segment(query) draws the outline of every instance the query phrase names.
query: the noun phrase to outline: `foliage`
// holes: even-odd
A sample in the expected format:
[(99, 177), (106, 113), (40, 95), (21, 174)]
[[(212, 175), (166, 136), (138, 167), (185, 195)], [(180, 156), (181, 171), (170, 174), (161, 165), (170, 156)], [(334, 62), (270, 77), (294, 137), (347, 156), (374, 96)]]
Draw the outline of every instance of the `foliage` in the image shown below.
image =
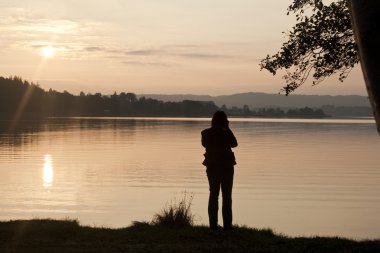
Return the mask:
[(324, 118), (330, 115), (326, 115), (322, 109), (315, 109), (307, 107), (301, 108), (289, 108), (286, 112), (282, 109), (278, 107), (274, 108), (270, 107), (266, 108), (260, 108), (251, 110), (247, 104), (242, 108), (233, 107), (228, 109), (225, 105), (221, 107), (225, 109), (224, 110), (229, 116), (242, 117), (258, 117), (281, 118)]
[(154, 225), (158, 225), (172, 228), (176, 228), (191, 227), (194, 223), (194, 216), (191, 211), (191, 207), (193, 196), (190, 196), (188, 200), (186, 192), (179, 203), (175, 200), (162, 209), (160, 213), (155, 214), (152, 222)]
[(99, 93), (93, 94), (81, 92), (78, 97), (66, 91), (60, 92), (53, 90), (45, 91), (37, 85), (23, 80), (19, 77), (14, 77), (8, 78), (0, 77), (0, 119), (15, 119), (15, 115), (20, 116), (17, 118), (34, 118), (50, 116), (50, 117), (75, 116), (188, 116), (192, 117), (212, 115), (218, 108), (213, 102), (207, 101), (193, 101), (187, 100), (180, 102), (165, 102), (149, 98), (142, 97), (138, 98), (134, 93), (129, 93), (121, 92), (120, 94), (106, 95)]
[(260, 62), (261, 69), (265, 69), (269, 71), (274, 75), (281, 69), (285, 69), (286, 73), (283, 77), (287, 83), (282, 90), (287, 95), (291, 93), (305, 82), (311, 73), (313, 78), (313, 86), (319, 83), (327, 77), (335, 73), (339, 73), (339, 80), (342, 81), (346, 78), (350, 71), (359, 61), (356, 44), (354, 40), (349, 11), (346, 0), (337, 0), (327, 5), (323, 3), (323, 0), (293, 0), (293, 2), (288, 8), (288, 14), (292, 13), (296, 14), (296, 19), (298, 23), (290, 31), (286, 33), (288, 40), (283, 43), (280, 51), (273, 55), (269, 55)]
[[(134, 93), (129, 93), (121, 92), (120, 94), (104, 95), (97, 93), (93, 94), (81, 92), (79, 96), (73, 95), (66, 91), (62, 92), (58, 92), (54, 90), (45, 91), (36, 84), (27, 82), (18, 77), (14, 77), (8, 78), (0, 77), (0, 119), (12, 119), (15, 125), (9, 128), (14, 130), (17, 123), (18, 119), (37, 119), (47, 117), (68, 117), (77, 116), (81, 117), (92, 116), (169, 116), (199, 117), (211, 115), (220, 108), (211, 101), (197, 101), (185, 100), (181, 102), (165, 102), (154, 99), (142, 97), (138, 98)], [(224, 104), (221, 108), (230, 116), (245, 117), (295, 117), (278, 108), (264, 108), (251, 110), (247, 104), (240, 108), (235, 107), (227, 108)], [(325, 117), (326, 115), (309, 110), (304, 113), (298, 113), (297, 117)]]

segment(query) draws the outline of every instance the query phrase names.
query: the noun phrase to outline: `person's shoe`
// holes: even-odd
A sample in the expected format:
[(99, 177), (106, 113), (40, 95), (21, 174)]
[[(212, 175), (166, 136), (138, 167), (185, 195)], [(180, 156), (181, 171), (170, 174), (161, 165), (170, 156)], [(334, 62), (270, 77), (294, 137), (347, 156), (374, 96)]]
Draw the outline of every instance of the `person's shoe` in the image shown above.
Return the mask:
[(215, 231), (220, 231), (221, 229), (221, 227), (217, 225), (215, 226), (210, 226), (210, 230)]

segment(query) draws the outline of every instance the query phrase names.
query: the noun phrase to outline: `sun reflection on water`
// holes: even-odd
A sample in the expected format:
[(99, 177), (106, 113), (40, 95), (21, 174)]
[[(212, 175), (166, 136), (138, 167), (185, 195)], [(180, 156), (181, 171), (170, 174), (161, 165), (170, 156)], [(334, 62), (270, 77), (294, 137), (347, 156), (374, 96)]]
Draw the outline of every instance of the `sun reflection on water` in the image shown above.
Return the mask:
[(54, 174), (52, 160), (52, 156), (49, 154), (45, 154), (44, 158), (43, 175), (43, 186), (46, 187), (50, 187), (52, 186)]

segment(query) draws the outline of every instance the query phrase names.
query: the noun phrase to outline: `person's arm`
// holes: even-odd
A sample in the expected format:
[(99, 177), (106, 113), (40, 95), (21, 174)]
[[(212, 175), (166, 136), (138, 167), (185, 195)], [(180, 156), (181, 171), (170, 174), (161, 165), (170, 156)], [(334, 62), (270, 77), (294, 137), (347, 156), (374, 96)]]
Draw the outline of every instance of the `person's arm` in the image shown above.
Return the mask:
[(229, 140), (231, 148), (234, 148), (238, 146), (238, 144), (236, 138), (231, 130), (228, 127), (228, 130)]
[(207, 136), (203, 130), (201, 133), (201, 142), (202, 146), (206, 148), (208, 141), (207, 140)]

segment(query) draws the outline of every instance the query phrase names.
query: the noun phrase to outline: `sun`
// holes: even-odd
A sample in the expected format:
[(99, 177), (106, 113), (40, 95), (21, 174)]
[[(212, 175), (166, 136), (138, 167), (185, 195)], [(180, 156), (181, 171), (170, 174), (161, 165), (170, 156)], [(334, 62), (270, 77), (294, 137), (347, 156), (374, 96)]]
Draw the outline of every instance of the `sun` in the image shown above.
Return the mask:
[(50, 58), (54, 57), (56, 53), (56, 49), (54, 47), (50, 46), (46, 46), (41, 49), (41, 55), (45, 58)]

